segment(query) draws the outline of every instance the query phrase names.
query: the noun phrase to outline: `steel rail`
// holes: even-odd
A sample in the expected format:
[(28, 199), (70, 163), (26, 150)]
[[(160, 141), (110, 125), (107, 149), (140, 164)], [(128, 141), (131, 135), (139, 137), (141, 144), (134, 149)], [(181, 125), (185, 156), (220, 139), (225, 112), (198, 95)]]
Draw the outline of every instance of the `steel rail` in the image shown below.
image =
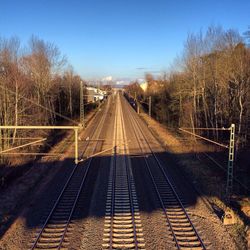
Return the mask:
[[(45, 221), (34, 243), (33, 244), (31, 250), (35, 249), (40, 238), (53, 214), (63, 195), (79, 165), (80, 164), (75, 164), (75, 165), (71, 173), (64, 186), (55, 203)], [(82, 187), (86, 179), (90, 164), (92, 161), (92, 157), (89, 161), (89, 163), (84, 175), (84, 177), (81, 183), (76, 197), (68, 219), (61, 240), (59, 244), (58, 249), (60, 249), (64, 239), (72, 216), (77, 202), (80, 194), (82, 190)], [(90, 136), (94, 136), (95, 132), (100, 128), (100, 130), (98, 134), (99, 137), (100, 135), (102, 126), (107, 116), (107, 110), (102, 117), (101, 115), (101, 117), (100, 122), (98, 122), (96, 127), (93, 131), (92, 135)], [(88, 141), (88, 143), (85, 148), (84, 152), (86, 151), (90, 141)], [(97, 146), (97, 142), (94, 149), (95, 150)]]
[[(203, 242), (194, 226), (181, 201), (172, 184), (166, 174), (161, 163), (155, 154), (150, 145), (142, 129), (137, 120), (134, 116), (134, 113), (130, 113), (133, 121), (137, 126), (133, 126), (135, 132), (135, 127), (137, 127), (144, 139), (144, 140), (148, 146), (149, 149), (152, 155), (156, 161), (158, 166), (162, 173), (164, 177), (171, 189), (178, 202), (190, 224), (203, 249), (207, 249), (206, 248)], [(149, 165), (148, 163), (146, 164), (151, 176), (152, 181), (154, 184), (156, 190), (157, 188), (157, 193), (161, 203), (163, 205), (165, 212), (164, 212), (166, 215), (166, 209), (163, 202), (160, 194), (157, 187), (156, 182), (155, 182), (149, 167)], [(173, 229), (171, 225), (171, 223), (168, 217), (167, 215), (167, 219), (169, 223), (170, 222), (169, 225), (178, 249), (181, 249), (181, 247), (180, 247), (177, 239)], [(139, 141), (136, 131), (135, 133), (136, 137), (138, 141), (139, 146), (140, 144), (140, 139)], [(145, 162), (147, 162), (146, 158), (144, 157)]]
[[(114, 142), (115, 140), (114, 152), (113, 165), (112, 182), (112, 195), (111, 212), (111, 216), (110, 221), (111, 219), (110, 226), (111, 224), (110, 230), (109, 247), (110, 245), (109, 249), (112, 250), (113, 232), (114, 214), (115, 198), (115, 194), (116, 176), (116, 163), (117, 147), (116, 143), (117, 137), (117, 117), (115, 114), (115, 135)], [(117, 107), (116, 105), (116, 109), (117, 111)]]
[[(168, 224), (172, 233), (173, 237), (178, 249), (180, 249), (180, 247), (178, 243), (178, 241), (175, 234), (170, 221), (165, 207), (159, 191), (158, 189), (152, 173), (150, 169), (148, 161), (146, 157), (145, 158), (145, 153), (143, 151), (137, 132), (135, 128), (138, 128), (137, 126), (132, 126), (134, 131), (134, 134), (135, 136), (140, 149), (143, 155), (143, 158), (148, 170), (152, 181), (156, 192), (162, 208), (167, 219)], [(136, 125), (134, 121), (134, 116), (131, 120), (134, 125)], [(138, 129), (139, 133), (141, 131)], [(131, 116), (132, 118), (132, 115)]]
[[(125, 152), (124, 154), (126, 166), (127, 178), (129, 194), (130, 205), (132, 217), (133, 231), (134, 232), (133, 234), (135, 245), (135, 249), (138, 249), (138, 242), (137, 238), (136, 231), (135, 215), (133, 200), (132, 194), (131, 179), (131, 175), (130, 170), (128, 164), (127, 154), (126, 146), (125, 148)], [(123, 135), (124, 141), (126, 137), (125, 134), (125, 130), (124, 123), (123, 112), (121, 108), (121, 113), (122, 113), (121, 117), (122, 123), (122, 129)]]
[[(150, 169), (148, 161), (145, 156), (143, 152), (143, 150), (141, 146), (140, 141), (138, 137), (136, 132), (134, 133), (137, 140), (139, 146), (143, 154), (143, 158), (148, 170), (153, 184), (159, 200), (164, 213), (167, 219), (168, 224), (172, 233), (173, 239), (174, 237), (175, 244), (176, 244), (178, 249), (180, 249), (180, 247), (177, 239), (173, 229), (167, 213), (166, 210), (164, 203), (161, 197), (160, 193), (158, 189), (155, 181), (151, 170)], [(135, 132), (135, 127), (133, 127), (134, 129)]]
[[(104, 242), (108, 242), (103, 244), (104, 249), (139, 249), (140, 247), (144, 248), (143, 243), (141, 245), (137, 237), (137, 222), (135, 217), (136, 209), (135, 207), (137, 203), (136, 198), (134, 193), (135, 191), (133, 187), (133, 178), (127, 156), (128, 150), (125, 143), (126, 141), (126, 135), (123, 111), (121, 105), (120, 96), (119, 94), (116, 100), (115, 121), (113, 141), (114, 150), (112, 159), (111, 160), (111, 171), (109, 177), (109, 184), (106, 207), (109, 208), (108, 216), (106, 224), (109, 234), (108, 236), (104, 234)], [(124, 144), (120, 144), (122, 140)], [(122, 145), (122, 149), (118, 147)], [(140, 230), (140, 226), (138, 226), (138, 230)], [(127, 197), (124, 202), (124, 197)]]

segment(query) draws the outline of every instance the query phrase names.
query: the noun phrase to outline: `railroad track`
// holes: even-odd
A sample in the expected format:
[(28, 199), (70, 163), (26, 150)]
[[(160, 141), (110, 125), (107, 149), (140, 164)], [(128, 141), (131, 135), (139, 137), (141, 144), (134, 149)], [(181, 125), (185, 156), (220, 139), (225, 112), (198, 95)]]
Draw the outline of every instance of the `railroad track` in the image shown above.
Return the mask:
[(120, 97), (118, 94), (116, 106), (115, 124), (113, 146), (114, 147), (113, 154), (111, 161), (110, 175), (109, 178), (106, 205), (106, 209), (104, 227), (103, 240), (102, 249), (145, 249), (142, 227), (137, 199), (133, 175), (131, 169), (131, 164), (127, 156), (128, 152), (128, 149), (126, 145), (126, 137), (122, 110), (121, 108)]
[[(32, 243), (31, 249), (60, 249), (62, 248), (67, 249), (69, 246), (69, 241), (67, 236), (72, 230), (71, 220), (74, 212), (77, 205), (78, 200), (87, 177), (93, 158), (90, 158), (85, 162), (87, 166), (83, 167), (83, 163), (76, 164), (73, 169), (63, 188), (54, 205), (42, 226)], [(91, 135), (90, 138), (96, 137), (98, 139), (100, 135), (102, 127), (107, 116), (108, 107), (107, 107), (106, 111), (99, 121), (96, 124), (96, 126)], [(91, 153), (92, 154), (95, 152), (98, 144), (98, 141), (96, 141)], [(89, 147), (90, 140), (89, 140), (84, 150), (84, 154)], [(108, 101), (108, 105), (110, 105), (110, 101)]]
[(134, 132), (136, 138), (144, 159), (145, 165), (148, 171), (154, 187), (157, 196), (159, 201), (166, 220), (166, 224), (171, 234), (173, 240), (177, 249), (196, 249), (194, 250), (206, 249), (203, 241), (199, 235), (188, 214), (173, 185), (169, 179), (160, 161), (157, 156), (152, 149), (145, 135), (141, 126), (136, 118), (136, 114), (128, 104), (124, 102), (127, 107), (131, 109), (132, 112), (128, 112), (130, 117), (130, 121), (131, 121)]

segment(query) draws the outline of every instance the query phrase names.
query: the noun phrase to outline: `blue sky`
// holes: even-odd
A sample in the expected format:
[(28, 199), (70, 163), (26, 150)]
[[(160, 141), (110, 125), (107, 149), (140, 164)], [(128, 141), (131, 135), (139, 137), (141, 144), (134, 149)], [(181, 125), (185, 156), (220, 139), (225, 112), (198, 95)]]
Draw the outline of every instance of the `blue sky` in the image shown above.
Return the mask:
[(5, 0), (0, 0), (0, 37), (8, 38), (14, 35), (19, 37), (25, 45), (33, 34), (45, 40), (53, 43), (58, 46), (62, 53), (65, 54), (77, 73), (86, 79), (110, 76), (121, 78), (125, 77), (134, 78), (143, 77), (145, 71), (161, 71), (167, 69), (177, 55), (182, 53), (183, 45), (188, 33), (198, 32), (201, 28), (204, 32), (209, 25), (221, 25), (224, 29), (233, 28), (239, 30), (240, 34), (247, 30), (250, 23), (250, 0), (210, 0), (204, 1), (184, 0), (109, 0)]

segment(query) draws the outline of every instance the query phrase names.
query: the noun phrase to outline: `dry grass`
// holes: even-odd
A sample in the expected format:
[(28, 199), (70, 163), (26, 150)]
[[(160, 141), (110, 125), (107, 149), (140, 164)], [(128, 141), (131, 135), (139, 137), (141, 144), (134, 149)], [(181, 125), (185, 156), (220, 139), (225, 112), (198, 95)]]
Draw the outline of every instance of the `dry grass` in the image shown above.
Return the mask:
[(201, 140), (194, 139), (193, 137), (185, 135), (186, 134), (182, 133), (173, 132), (168, 129), (163, 125), (151, 118), (147, 115), (144, 113), (142, 113), (141, 116), (151, 129), (159, 136), (163, 142), (164, 140), (164, 145), (173, 153), (179, 154), (182, 153), (182, 154), (187, 153), (211, 152), (215, 151), (216, 147), (213, 145), (204, 144)]

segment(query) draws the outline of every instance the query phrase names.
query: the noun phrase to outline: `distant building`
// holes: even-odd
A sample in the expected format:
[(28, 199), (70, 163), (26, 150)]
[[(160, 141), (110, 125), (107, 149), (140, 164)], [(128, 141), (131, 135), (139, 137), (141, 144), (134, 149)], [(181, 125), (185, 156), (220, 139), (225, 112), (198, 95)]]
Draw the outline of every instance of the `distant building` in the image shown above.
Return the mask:
[(147, 93), (150, 94), (155, 94), (161, 92), (164, 86), (165, 85), (161, 82), (156, 80), (154, 80), (150, 81), (147, 85)]
[(142, 91), (146, 92), (148, 87), (148, 82), (142, 82), (140, 85), (140, 87), (144, 90)]
[(90, 102), (96, 102), (101, 101), (106, 97), (107, 93), (107, 92), (94, 87), (86, 87), (87, 91), (87, 100), (88, 104)]

